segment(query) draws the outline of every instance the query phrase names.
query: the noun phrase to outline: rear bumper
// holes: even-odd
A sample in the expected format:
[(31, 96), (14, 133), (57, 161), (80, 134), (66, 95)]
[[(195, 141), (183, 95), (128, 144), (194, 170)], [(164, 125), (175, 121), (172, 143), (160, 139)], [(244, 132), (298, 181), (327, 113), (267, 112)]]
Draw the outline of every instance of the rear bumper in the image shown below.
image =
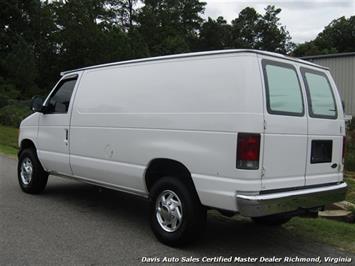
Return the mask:
[(332, 203), (344, 200), (347, 188), (347, 184), (344, 182), (339, 184), (329, 186), (314, 188), (304, 189), (293, 191), (273, 193), (272, 194), (252, 195), (237, 194), (237, 205), (240, 213), (245, 216), (250, 217), (257, 217), (275, 214), (295, 211), (301, 209), (309, 209), (323, 206)]

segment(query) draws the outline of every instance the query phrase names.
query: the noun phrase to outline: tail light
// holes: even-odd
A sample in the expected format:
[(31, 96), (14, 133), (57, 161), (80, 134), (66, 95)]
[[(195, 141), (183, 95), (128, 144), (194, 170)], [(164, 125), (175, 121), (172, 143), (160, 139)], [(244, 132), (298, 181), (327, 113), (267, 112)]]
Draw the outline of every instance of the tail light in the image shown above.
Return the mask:
[(236, 167), (240, 169), (257, 169), (259, 168), (260, 146), (260, 134), (239, 133), (238, 135), (237, 146), (237, 156)]
[(343, 136), (343, 140), (342, 151), (342, 159), (344, 163), (344, 159), (346, 150), (346, 136)]

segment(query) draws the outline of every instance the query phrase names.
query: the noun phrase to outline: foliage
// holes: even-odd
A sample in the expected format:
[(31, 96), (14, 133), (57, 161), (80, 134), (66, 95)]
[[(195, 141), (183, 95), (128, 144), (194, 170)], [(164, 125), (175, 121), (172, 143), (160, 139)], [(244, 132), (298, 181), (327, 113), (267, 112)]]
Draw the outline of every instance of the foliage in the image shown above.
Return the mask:
[(233, 47), (232, 42), (233, 38), (232, 37), (232, 26), (228, 24), (224, 18), (220, 16), (216, 20), (209, 18), (202, 26), (200, 31), (199, 42), (199, 47), (203, 50), (215, 50), (229, 48)]
[(116, 20), (118, 20), (120, 25), (126, 30), (132, 29), (134, 25), (134, 23), (136, 19), (137, 13), (137, 9), (136, 11), (135, 7), (137, 4), (138, 0), (113, 0), (109, 1), (110, 5), (110, 9), (113, 11), (116, 16)]
[(350, 128), (347, 133), (346, 141), (345, 158), (345, 163), (344, 161), (345, 166), (345, 170), (350, 171), (355, 171), (355, 129), (352, 129)]
[(150, 55), (161, 55), (186, 52), (190, 51), (198, 37), (197, 33), (199, 30), (203, 21), (200, 15), (204, 10), (206, 3), (195, 0), (143, 0), (144, 6), (138, 10), (138, 14), (137, 21), (139, 25), (138, 30), (146, 41), (149, 48)]
[(29, 103), (27, 101), (27, 104), (21, 103), (15, 103), (8, 105), (5, 106), (0, 109), (0, 124), (7, 126), (15, 127), (19, 127), (21, 121), (27, 116), (31, 113), (31, 111), (29, 107)]
[(281, 53), (285, 54), (290, 52), (294, 45), (291, 41), (291, 37), (285, 27), (280, 24), (278, 16), (281, 11), (281, 9), (270, 6), (266, 6), (264, 15), (260, 14), (253, 8), (247, 7), (240, 12), (238, 17), (232, 21), (231, 25), (222, 17), (218, 17), (216, 21), (210, 18), (202, 24), (199, 37), (199, 48), (206, 50), (233, 48), (258, 49)]
[(240, 12), (238, 18), (232, 21), (233, 41), (233, 47), (250, 48), (256, 48), (259, 41), (260, 30), (259, 26), (260, 26), (261, 15), (256, 12), (255, 8), (247, 7)]
[(304, 56), (324, 54), (338, 53), (345, 52), (355, 52), (355, 16), (351, 16), (350, 18), (341, 17), (332, 21), (329, 25), (325, 27), (323, 31), (313, 40), (302, 44), (299, 44), (293, 52), (293, 56)]
[(274, 6), (269, 6), (265, 9), (265, 13), (259, 23), (260, 31), (260, 40), (257, 46), (258, 50), (259, 49), (281, 53), (285, 54), (291, 51), (294, 45), (291, 41), (291, 38), (288, 31), (287, 31), (285, 26), (282, 26), (279, 20), (278, 16), (281, 11), (281, 9)]
[(346, 250), (351, 252), (355, 252), (355, 244), (354, 240), (355, 236), (355, 228), (353, 224), (324, 219), (322, 218), (313, 219), (296, 217), (286, 224), (284, 226), (287, 230), (296, 235), (301, 236), (309, 240), (314, 240), (326, 243)]
[(346, 196), (346, 201), (348, 201), (352, 203), (353, 204), (355, 204), (355, 177), (354, 173), (350, 174), (347, 173), (346, 176), (345, 180), (348, 185), (348, 190)]
[(10, 127), (0, 126), (0, 153), (5, 154), (12, 156), (16, 155), (18, 146), (17, 140), (18, 138), (18, 129)]
[(35, 88), (35, 80), (38, 74), (36, 66), (35, 49), (35, 44), (37, 36), (37, 31), (36, 22), (39, 17), (38, 10), (40, 1), (32, 0), (26, 1), (0, 1), (0, 77), (1, 83), (5, 82), (11, 86), (15, 86), (18, 91), (22, 93), (29, 89)]
[(281, 9), (270, 5), (266, 7), (264, 15), (258, 14), (256, 10), (250, 7), (245, 8), (240, 12), (239, 17), (232, 21), (233, 43), (233, 47), (258, 49), (281, 53), (285, 54), (290, 52), (294, 45), (291, 41), (291, 37), (285, 27), (280, 24), (278, 16), (281, 11)]

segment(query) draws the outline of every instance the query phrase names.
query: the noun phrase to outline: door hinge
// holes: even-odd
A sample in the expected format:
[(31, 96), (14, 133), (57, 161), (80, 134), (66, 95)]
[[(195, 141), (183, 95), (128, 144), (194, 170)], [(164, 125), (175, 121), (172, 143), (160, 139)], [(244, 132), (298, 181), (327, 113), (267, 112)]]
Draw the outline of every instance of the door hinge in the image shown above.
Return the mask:
[(263, 166), (261, 169), (261, 177), (264, 177), (265, 173), (265, 169)]
[(266, 125), (267, 127), (266, 121), (264, 118), (264, 130), (266, 130)]

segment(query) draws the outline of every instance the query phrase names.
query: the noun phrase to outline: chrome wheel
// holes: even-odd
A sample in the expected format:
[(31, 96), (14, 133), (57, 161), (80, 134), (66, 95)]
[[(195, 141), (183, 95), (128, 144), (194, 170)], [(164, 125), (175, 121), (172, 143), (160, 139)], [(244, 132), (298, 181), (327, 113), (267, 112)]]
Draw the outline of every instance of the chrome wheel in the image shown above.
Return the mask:
[(24, 158), (21, 165), (20, 176), (23, 183), (23, 184), (27, 185), (31, 182), (32, 178), (33, 168), (32, 161), (27, 157), (25, 158)]
[(182, 205), (180, 200), (176, 193), (170, 190), (164, 190), (158, 197), (156, 201), (156, 217), (160, 226), (167, 232), (174, 232), (179, 229), (182, 223), (183, 216)]

